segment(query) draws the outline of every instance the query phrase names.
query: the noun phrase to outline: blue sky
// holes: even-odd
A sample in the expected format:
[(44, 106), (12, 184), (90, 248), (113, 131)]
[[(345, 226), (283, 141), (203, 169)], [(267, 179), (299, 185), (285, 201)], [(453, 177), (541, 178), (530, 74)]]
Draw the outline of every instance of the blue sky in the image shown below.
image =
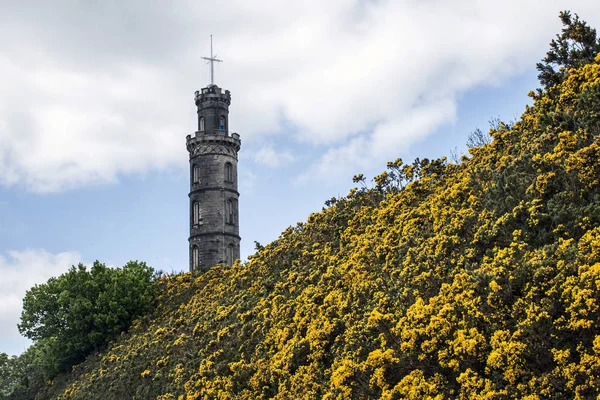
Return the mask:
[(196, 117), (192, 94), (208, 83), (208, 67), (200, 58), (209, 54), (209, 34), (215, 34), (215, 51), (225, 62), (216, 66), (216, 84), (231, 91), (230, 124), (242, 137), (239, 168), (241, 250), (243, 259), (254, 252), (254, 240), (264, 244), (276, 238), (283, 229), (320, 210), (326, 199), (346, 194), (352, 186), (352, 174), (363, 173), (369, 177), (384, 171), (387, 160), (448, 156), (453, 149), (466, 153), (467, 135), (477, 127), (487, 129), (490, 118), (517, 119), (528, 102), (527, 91), (538, 87), (534, 63), (543, 57), (550, 39), (561, 29), (557, 14), (567, 6), (597, 27), (600, 23), (593, 1), (506, 1), (501, 4), (476, 1), (339, 1), (281, 7), (280, 2), (225, 2), (217, 15), (203, 12), (215, 3), (176, 3), (171, 9), (144, 7), (135, 0), (101, 8), (65, 1), (63, 7), (10, 6), (0, 19), (0, 37), (16, 39), (2, 44), (0, 64), (4, 87), (0, 99), (0, 351), (18, 355), (29, 343), (16, 332), (21, 298), (28, 287), (64, 272), (71, 264), (99, 260), (116, 267), (136, 258), (166, 272), (187, 270), (188, 204), (188, 172), (185, 136), (195, 131)]

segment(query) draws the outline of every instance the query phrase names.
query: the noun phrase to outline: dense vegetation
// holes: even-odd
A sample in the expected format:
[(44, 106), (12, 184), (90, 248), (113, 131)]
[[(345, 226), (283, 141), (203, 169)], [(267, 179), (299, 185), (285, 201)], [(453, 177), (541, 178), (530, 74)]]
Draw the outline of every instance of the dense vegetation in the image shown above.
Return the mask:
[(70, 371), (72, 366), (81, 362), (92, 352), (100, 349), (129, 326), (134, 318), (148, 313), (152, 308), (155, 298), (155, 271), (142, 262), (130, 262), (121, 268), (109, 268), (97, 261), (89, 271), (82, 263), (57, 278), (52, 278), (46, 283), (35, 286), (28, 291), (23, 301), (23, 309), (19, 329), (22, 334), (35, 342), (22, 356), (10, 357), (0, 353), (0, 399), (5, 397), (22, 398), (26, 397), (59, 373)]
[[(548, 64), (556, 62), (551, 53), (559, 51), (574, 68), (539, 69), (548, 80), (532, 97), (534, 102), (514, 124), (499, 124), (490, 131), (491, 141), (470, 149), (470, 155), (457, 163), (423, 159), (405, 165), (400, 159), (388, 165), (388, 171), (375, 178), (374, 188), (363, 185), (343, 198), (327, 201), (328, 208), (282, 233), (276, 241), (258, 250), (248, 263), (212, 269), (200, 275), (182, 274), (158, 279), (157, 306), (150, 316), (138, 319), (104, 351), (96, 353), (66, 375), (60, 375), (39, 391), (38, 398), (83, 399), (343, 399), (347, 398), (420, 399), (471, 398), (580, 399), (597, 398), (600, 389), (600, 54), (572, 53), (568, 49), (599, 46), (594, 31), (568, 14), (562, 14), (566, 39), (549, 53)], [(584, 33), (588, 44), (577, 42), (567, 30), (574, 25), (573, 33)]]

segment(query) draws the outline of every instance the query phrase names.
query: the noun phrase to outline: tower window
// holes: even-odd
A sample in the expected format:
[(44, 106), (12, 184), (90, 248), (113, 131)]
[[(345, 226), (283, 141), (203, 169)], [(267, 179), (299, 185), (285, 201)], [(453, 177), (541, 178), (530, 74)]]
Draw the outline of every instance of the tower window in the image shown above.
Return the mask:
[(198, 269), (201, 260), (200, 259), (199, 250), (198, 246), (193, 246), (192, 251), (192, 271)]
[(231, 163), (229, 162), (228, 161), (225, 165), (225, 171), (224, 178), (225, 182), (232, 182), (234, 181), (233, 176), (233, 167)]
[(238, 222), (238, 200), (234, 199), (233, 202), (234, 221), (234, 224), (237, 224)]
[(193, 170), (193, 183), (199, 183), (200, 179), (200, 169), (198, 165), (194, 165)]
[(226, 250), (226, 261), (229, 266), (233, 265), (234, 259), (234, 246), (233, 244), (229, 244)]
[(193, 225), (200, 225), (202, 222), (202, 210), (199, 202), (194, 202), (193, 205)]
[(225, 130), (225, 117), (223, 116), (222, 115), (219, 119), (219, 129), (221, 130)]
[(228, 199), (226, 203), (226, 222), (230, 224), (235, 224), (236, 218), (235, 201), (232, 199)]
[(199, 123), (199, 130), (200, 132), (204, 132), (205, 130), (205, 122), (204, 117), (201, 117)]

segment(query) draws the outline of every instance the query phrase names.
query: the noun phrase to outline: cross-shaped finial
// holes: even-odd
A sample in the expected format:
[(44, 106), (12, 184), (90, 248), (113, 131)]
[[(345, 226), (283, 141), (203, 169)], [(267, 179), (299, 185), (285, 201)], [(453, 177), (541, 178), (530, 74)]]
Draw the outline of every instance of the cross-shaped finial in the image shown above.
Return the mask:
[(201, 57), (211, 63), (211, 86), (214, 85), (214, 62), (222, 62), (222, 60), (216, 59), (217, 55), (212, 56), (214, 55), (213, 54), (212, 35), (210, 35), (211, 39), (211, 54), (210, 58), (206, 57)]

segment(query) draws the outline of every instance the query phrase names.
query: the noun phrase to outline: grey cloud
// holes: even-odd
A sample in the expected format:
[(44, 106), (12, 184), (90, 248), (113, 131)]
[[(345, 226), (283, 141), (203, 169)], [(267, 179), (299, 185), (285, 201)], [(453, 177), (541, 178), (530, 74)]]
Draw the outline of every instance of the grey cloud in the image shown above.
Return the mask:
[(14, 39), (17, 32), (20, 38), (12, 43), (12, 50), (24, 54), (20, 49), (26, 45), (48, 50), (47, 57), (55, 56), (55, 60), (66, 66), (82, 66), (88, 69), (105, 69), (123, 62), (136, 62), (168, 63), (180, 53), (184, 53), (195, 40), (193, 34), (193, 25), (181, 24), (177, 8), (159, 6), (158, 2), (153, 6), (147, 2), (137, 1), (115, 2), (83, 1), (65, 1), (61, 2), (11, 2), (3, 7), (3, 22), (1, 31)]

